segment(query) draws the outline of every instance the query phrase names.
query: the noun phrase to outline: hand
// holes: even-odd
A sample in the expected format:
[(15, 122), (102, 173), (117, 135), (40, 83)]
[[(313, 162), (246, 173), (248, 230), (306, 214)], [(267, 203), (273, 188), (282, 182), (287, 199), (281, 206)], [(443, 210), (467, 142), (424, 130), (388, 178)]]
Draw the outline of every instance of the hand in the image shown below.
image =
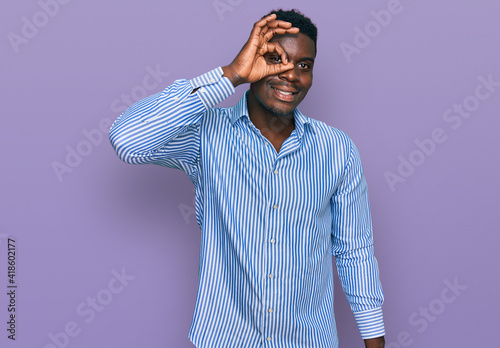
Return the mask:
[(385, 346), (385, 340), (384, 336), (381, 336), (381, 337), (370, 339), (366, 339), (364, 340), (366, 348), (384, 348)]
[[(275, 19), (277, 14), (272, 14), (264, 18), (254, 24), (250, 37), (237, 56), (230, 65), (223, 67), (224, 75), (229, 78), (235, 87), (240, 84), (256, 82), (265, 77), (271, 75), (275, 75), (293, 68), (293, 64), (288, 62), (288, 58), (286, 52), (280, 44), (276, 42), (268, 42), (274, 35), (289, 34), (295, 34), (299, 32), (299, 28), (292, 27), (291, 23)], [(281, 63), (277, 64), (268, 64), (263, 56), (270, 52), (274, 52), (281, 56)]]

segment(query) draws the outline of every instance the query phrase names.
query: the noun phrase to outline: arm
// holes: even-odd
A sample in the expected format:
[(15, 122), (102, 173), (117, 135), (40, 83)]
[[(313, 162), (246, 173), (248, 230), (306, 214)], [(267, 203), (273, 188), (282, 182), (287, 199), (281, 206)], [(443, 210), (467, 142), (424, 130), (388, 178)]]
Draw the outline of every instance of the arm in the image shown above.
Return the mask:
[(235, 92), (234, 87), (228, 79), (222, 78), (222, 69), (218, 68), (191, 80), (178, 80), (161, 92), (146, 98), (134, 104), (118, 117), (111, 127), (109, 137), (111, 143), (120, 159), (129, 164), (144, 164), (151, 163), (184, 170), (192, 176), (199, 151), (199, 125), (204, 112)]
[(371, 220), (368, 201), (366, 181), (363, 174), (359, 154), (351, 139), (347, 162), (342, 179), (332, 199), (333, 224), (332, 229), (332, 237), (333, 247), (332, 252), (335, 256), (335, 260), (342, 286), (355, 317), (361, 336), (365, 341), (365, 346), (371, 348), (383, 347), (385, 332), (382, 311), (383, 293), (379, 278), (378, 265), (374, 256)]
[(365, 344), (365, 348), (384, 348), (385, 346), (385, 340), (383, 336), (381, 337), (370, 339), (366, 339), (364, 340)]
[[(110, 130), (109, 139), (119, 158), (129, 164), (144, 164), (151, 163), (184, 170), (193, 181), (196, 175), (196, 164), (199, 156), (200, 146), (199, 129), (202, 118), (206, 111), (234, 93), (234, 87), (240, 84), (254, 82), (266, 76), (279, 73), (294, 67), (292, 63), (287, 63), (286, 53), (280, 45), (269, 41), (275, 34), (297, 33), (299, 28), (292, 28), (290, 23), (276, 20), (274, 14), (262, 19), (255, 24), (248, 40), (240, 52), (230, 65), (212, 71), (192, 80), (179, 80), (161, 92), (139, 101), (126, 110), (113, 124)], [(282, 56), (283, 64), (268, 65), (263, 55), (269, 52), (276, 52)]]

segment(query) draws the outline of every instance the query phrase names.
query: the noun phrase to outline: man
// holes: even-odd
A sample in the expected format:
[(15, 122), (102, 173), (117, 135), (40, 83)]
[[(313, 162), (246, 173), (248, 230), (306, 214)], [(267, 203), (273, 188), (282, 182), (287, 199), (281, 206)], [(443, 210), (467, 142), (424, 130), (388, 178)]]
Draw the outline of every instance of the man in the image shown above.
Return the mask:
[[(333, 308), (333, 253), (340, 279), (367, 348), (384, 347), (384, 326), (381, 307), (383, 298), (373, 246), (371, 223), (365, 181), (358, 152), (350, 139), (342, 132), (319, 121), (304, 116), (297, 108), (312, 84), (317, 32), (310, 19), (295, 11), (278, 10), (255, 23), (249, 39), (232, 63), (190, 80), (178, 80), (161, 92), (136, 103), (121, 115), (110, 128), (110, 140), (118, 156), (129, 164), (152, 163), (183, 170), (195, 185), (197, 222), (202, 230), (198, 295), (189, 337), (196, 347), (224, 348), (283, 347), (311, 348), (339, 347)], [(218, 103), (234, 93), (235, 86), (250, 82), (250, 88), (236, 106), (229, 108), (214, 108)]]

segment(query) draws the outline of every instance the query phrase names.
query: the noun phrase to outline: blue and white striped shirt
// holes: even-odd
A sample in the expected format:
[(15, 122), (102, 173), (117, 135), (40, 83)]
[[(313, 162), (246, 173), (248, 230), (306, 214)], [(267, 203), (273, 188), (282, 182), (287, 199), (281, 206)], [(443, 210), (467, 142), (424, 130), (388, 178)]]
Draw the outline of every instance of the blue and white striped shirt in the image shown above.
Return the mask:
[(278, 152), (249, 119), (246, 93), (236, 106), (228, 108), (214, 108), (217, 104), (236, 91), (220, 67), (191, 80), (178, 80), (161, 92), (135, 103), (114, 122), (110, 131), (110, 140), (118, 156), (130, 165), (151, 163), (183, 170), (195, 186), (195, 203), (197, 223), (202, 228), (198, 293), (189, 338), (199, 348), (233, 348), (282, 347), (311, 348), (339, 347), (333, 305), (333, 255), (344, 290), (363, 339), (385, 335), (382, 313), (383, 294), (373, 250), (372, 231), (366, 185), (358, 152), (351, 140), (342, 132), (319, 121), (306, 117), (296, 109), (294, 113), (295, 127)]

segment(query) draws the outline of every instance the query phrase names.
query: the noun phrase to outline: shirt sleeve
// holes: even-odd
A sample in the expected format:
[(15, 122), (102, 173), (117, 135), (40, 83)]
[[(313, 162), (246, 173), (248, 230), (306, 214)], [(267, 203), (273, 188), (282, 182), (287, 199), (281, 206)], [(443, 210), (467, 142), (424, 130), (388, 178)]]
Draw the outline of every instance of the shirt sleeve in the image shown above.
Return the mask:
[(139, 101), (131, 106), (115, 120), (110, 129), (109, 140), (119, 158), (128, 164), (156, 164), (185, 171), (193, 182), (196, 176), (196, 165), (199, 158), (200, 146), (200, 123), (205, 112), (235, 92), (234, 86), (227, 77), (222, 77), (223, 69), (219, 67), (209, 72), (190, 80), (177, 80), (162, 91)]
[(362, 338), (364, 339), (380, 337), (385, 335), (385, 331), (382, 310), (382, 306), (384, 299), (382, 288), (379, 277), (378, 265), (374, 254), (372, 228), (368, 199), (367, 186), (362, 170), (360, 156), (354, 144), (350, 140), (350, 148), (349, 155), (342, 180), (332, 199), (333, 220), (332, 233), (332, 253), (335, 257), (335, 261), (342, 286), (355, 318)]

